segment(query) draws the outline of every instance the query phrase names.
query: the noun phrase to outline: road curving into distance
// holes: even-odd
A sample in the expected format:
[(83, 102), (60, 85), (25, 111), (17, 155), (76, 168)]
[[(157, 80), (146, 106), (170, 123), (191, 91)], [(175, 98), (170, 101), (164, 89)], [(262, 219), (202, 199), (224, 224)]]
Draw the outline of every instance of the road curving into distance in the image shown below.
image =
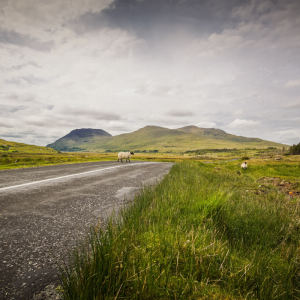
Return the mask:
[(143, 184), (153, 184), (168, 173), (173, 163), (141, 162), (121, 163), (109, 161), (106, 162), (98, 162), (62, 165), (23, 169), (19, 169), (0, 171), (0, 295), (0, 299), (25, 299), (32, 293), (57, 280), (55, 258), (64, 257), (68, 248), (75, 244), (77, 240), (83, 240), (90, 225), (102, 222), (115, 210), (129, 201)]

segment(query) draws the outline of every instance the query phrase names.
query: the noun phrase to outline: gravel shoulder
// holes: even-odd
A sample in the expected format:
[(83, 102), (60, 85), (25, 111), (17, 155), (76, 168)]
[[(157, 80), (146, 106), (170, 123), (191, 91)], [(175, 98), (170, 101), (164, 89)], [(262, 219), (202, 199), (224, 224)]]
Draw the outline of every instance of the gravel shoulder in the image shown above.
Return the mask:
[[(83, 240), (90, 225), (100, 223), (104, 224), (106, 219), (112, 212), (128, 202), (141, 187), (145, 184), (151, 185), (168, 173), (173, 164), (171, 163), (136, 162), (129, 164), (113, 162), (96, 162), (70, 165), (62, 165), (25, 169), (0, 171), (0, 294), (1, 299), (26, 299), (35, 292), (34, 299), (45, 299), (45, 293), (49, 295), (49, 299), (56, 299), (57, 295), (53, 293), (55, 284), (57, 284), (57, 271), (55, 260), (66, 256), (68, 249), (75, 245), (76, 241)], [(93, 172), (11, 189), (1, 191), (1, 188), (75, 174), (89, 172)]]

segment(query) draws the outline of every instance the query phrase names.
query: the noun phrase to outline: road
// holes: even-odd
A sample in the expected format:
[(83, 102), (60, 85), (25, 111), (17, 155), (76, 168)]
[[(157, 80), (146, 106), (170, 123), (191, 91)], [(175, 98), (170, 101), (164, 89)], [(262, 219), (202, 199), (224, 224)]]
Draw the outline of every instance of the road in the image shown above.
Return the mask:
[(154, 183), (168, 173), (173, 163), (140, 162), (122, 163), (109, 161), (63, 165), (0, 171), (0, 294), (2, 299), (23, 299), (31, 293), (40, 289), (44, 286), (57, 280), (56, 273), (57, 273), (54, 258), (65, 257), (68, 249), (79, 240), (83, 240), (90, 225), (98, 223), (100, 218), (103, 225), (106, 218), (116, 209), (132, 199), (134, 195), (142, 185)]

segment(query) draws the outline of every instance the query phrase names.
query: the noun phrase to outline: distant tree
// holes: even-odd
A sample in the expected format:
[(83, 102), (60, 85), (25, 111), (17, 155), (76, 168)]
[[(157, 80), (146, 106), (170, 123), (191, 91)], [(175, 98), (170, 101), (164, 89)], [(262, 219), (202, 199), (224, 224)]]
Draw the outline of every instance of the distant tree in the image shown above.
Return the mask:
[(300, 144), (299, 142), (296, 146), (294, 143), (294, 145), (290, 147), (289, 151), (291, 155), (300, 155)]

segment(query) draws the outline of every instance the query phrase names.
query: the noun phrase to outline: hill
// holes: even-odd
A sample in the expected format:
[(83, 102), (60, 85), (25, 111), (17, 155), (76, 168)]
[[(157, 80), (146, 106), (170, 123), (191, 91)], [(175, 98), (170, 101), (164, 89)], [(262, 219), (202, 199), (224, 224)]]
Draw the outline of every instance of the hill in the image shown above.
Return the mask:
[(10, 141), (7, 141), (3, 139), (0, 139), (0, 153), (4, 154), (11, 153), (30, 153), (39, 154), (37, 153), (44, 154), (52, 154), (57, 153), (57, 151), (51, 148), (40, 146), (31, 145), (27, 144), (14, 142)]
[[(131, 150), (136, 151), (153, 150), (157, 150), (161, 152), (172, 152), (202, 149), (212, 149), (235, 148), (239, 149), (248, 148), (261, 148), (274, 147), (281, 148), (286, 145), (264, 140), (257, 138), (250, 138), (229, 134), (220, 129), (209, 128), (201, 128), (194, 126), (188, 126), (176, 129), (171, 129), (155, 126), (147, 126), (134, 132), (113, 136), (104, 131), (107, 135), (101, 135), (85, 136), (82, 129), (73, 130), (71, 133), (60, 139), (52, 144), (47, 145), (47, 147), (52, 147), (57, 150), (68, 151), (100, 151), (98, 152), (110, 151), (115, 152), (121, 150)], [(74, 136), (74, 132), (82, 131), (80, 137)]]
[(83, 128), (81, 129), (76, 129), (70, 132), (70, 133), (51, 144), (47, 145), (47, 147), (50, 147), (57, 150), (64, 151), (79, 151), (84, 150), (92, 145), (96, 143), (98, 143), (105, 137), (112, 137), (110, 136), (112, 135), (105, 131), (100, 129)]
[(241, 143), (245, 143), (254, 142), (252, 143), (259, 142), (257, 143), (264, 142), (268, 142), (258, 138), (249, 138), (241, 136), (237, 136), (232, 134), (227, 133), (224, 131), (220, 129), (210, 128), (201, 128), (191, 125), (193, 126), (187, 126), (177, 129), (177, 130), (188, 133), (192, 133), (202, 137), (212, 137), (215, 139), (228, 141)]

